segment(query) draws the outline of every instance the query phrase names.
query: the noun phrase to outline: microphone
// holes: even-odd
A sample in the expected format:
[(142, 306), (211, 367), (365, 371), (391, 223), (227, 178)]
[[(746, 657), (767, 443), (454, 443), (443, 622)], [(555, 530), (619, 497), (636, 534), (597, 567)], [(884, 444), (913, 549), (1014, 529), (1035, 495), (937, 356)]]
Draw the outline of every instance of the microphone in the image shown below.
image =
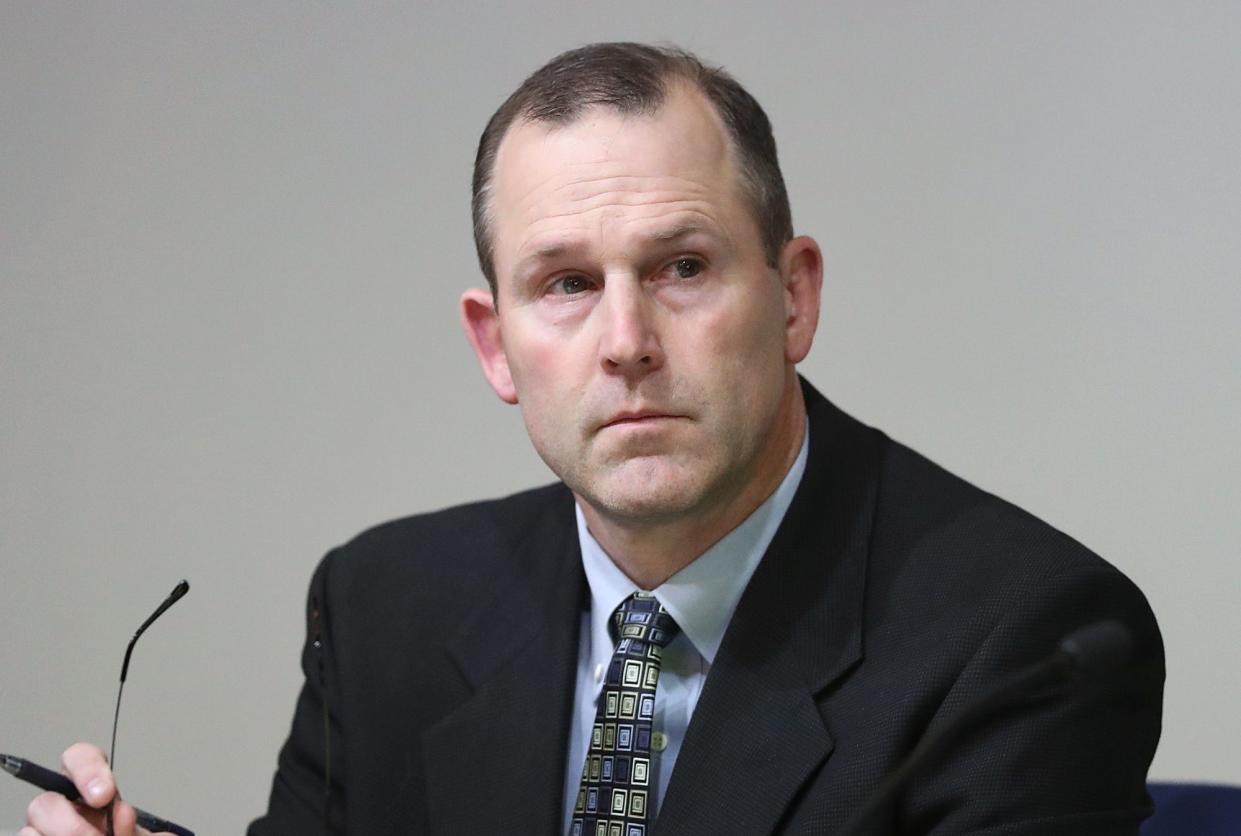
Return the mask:
[(114, 716), (114, 722), (109, 757), (109, 762), (115, 771), (115, 745), (121, 700), (131, 658), (136, 642), (152, 623), (189, 591), (189, 582), (183, 578), (174, 588), (160, 605), (156, 609), (139, 627), (128, 644), (124, 655)]
[(1129, 630), (1118, 621), (1108, 620), (1088, 625), (1072, 633), (1061, 642), (1056, 655), (1066, 656), (1071, 660), (1072, 668), (1069, 672), (1070, 677), (1076, 676), (1082, 681), (1101, 681), (1124, 668), (1129, 662), (1133, 652), (1133, 641)]
[(156, 609), (141, 625), (137, 630), (128, 645), (124, 657), (120, 679), (121, 683), (125, 682), (131, 656), (135, 645), (138, 639), (154, 621), (189, 591), (189, 582), (183, 578), (174, 588), (166, 598)]
[(935, 731), (924, 736), (900, 765), (888, 775), (841, 831), (841, 836), (862, 836), (869, 822), (916, 773), (945, 750), (946, 744), (960, 739), (976, 724), (996, 710), (1040, 694), (1061, 696), (1065, 693), (1105, 681), (1127, 665), (1133, 653), (1133, 640), (1129, 629), (1115, 620), (1104, 620), (1082, 627), (1062, 639), (1056, 651), (1043, 659), (1004, 678), (992, 689), (968, 705), (955, 717)]

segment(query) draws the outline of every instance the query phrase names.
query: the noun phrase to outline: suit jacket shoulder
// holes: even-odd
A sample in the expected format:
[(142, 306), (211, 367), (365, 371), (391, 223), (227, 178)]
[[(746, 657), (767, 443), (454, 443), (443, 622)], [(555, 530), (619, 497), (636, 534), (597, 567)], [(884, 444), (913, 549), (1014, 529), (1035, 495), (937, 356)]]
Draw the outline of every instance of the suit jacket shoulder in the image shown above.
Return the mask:
[[(1012, 672), (1049, 654), (1073, 630), (1102, 619), (1118, 620), (1133, 633), (1136, 663), (1101, 689), (1012, 705), (950, 751), (886, 811), (877, 832), (926, 833), (973, 832), (1131, 834), (1150, 811), (1144, 776), (1159, 737), (1163, 666), (1160, 634), (1145, 598), (1120, 572), (1076, 541), (1015, 506), (958, 478), (908, 448), (845, 415), (806, 385), (811, 422), (811, 459), (797, 499), (743, 598), (699, 705), (734, 712), (728, 692), (744, 686), (749, 670), (786, 656), (765, 678), (780, 682), (797, 673), (805, 683), (802, 700), (780, 697), (788, 711), (800, 711), (799, 745), (779, 731), (769, 747), (787, 747), (811, 764), (783, 789), (785, 801), (752, 827), (783, 832), (830, 832), (841, 825), (924, 736), (953, 721), (963, 707)], [(701, 771), (720, 761), (720, 741), (708, 734), (686, 741), (673, 783), (702, 740)], [(686, 833), (691, 818), (710, 814), (682, 809), (669, 791), (672, 813), (659, 829), (676, 821)], [(759, 705), (760, 686), (745, 698)]]
[[(495, 803), (538, 808), (532, 815), (558, 814), (559, 792), (527, 793), (534, 774), (549, 776), (563, 763), (562, 715), (568, 716), (564, 696), (572, 671), (583, 586), (571, 495), (561, 484), (388, 522), (366, 531), (329, 553), (316, 568), (308, 594), (307, 639), (302, 662), (305, 678), (289, 738), (281, 751), (267, 815), (251, 824), (250, 834), (319, 832), (325, 819), (335, 832), (396, 833), (429, 832), (437, 800), (435, 787), (484, 780), (487, 769), (477, 758), (491, 731), (486, 722), (512, 723), (522, 699), (539, 699), (539, 713), (523, 728), (545, 739), (526, 741), (540, 768), (525, 768), (523, 782), (496, 777)], [(506, 734), (505, 744), (521, 745), (521, 735)]]
[(562, 484), (553, 484), (498, 499), (476, 502), (393, 520), (372, 527), (328, 553), (316, 573), (330, 578), (329, 589), (345, 601), (369, 607), (389, 596), (408, 604), (411, 595), (431, 606), (475, 603), (481, 593), (540, 576), (548, 570), (547, 541), (559, 541), (567, 534), (575, 534), (571, 495)]

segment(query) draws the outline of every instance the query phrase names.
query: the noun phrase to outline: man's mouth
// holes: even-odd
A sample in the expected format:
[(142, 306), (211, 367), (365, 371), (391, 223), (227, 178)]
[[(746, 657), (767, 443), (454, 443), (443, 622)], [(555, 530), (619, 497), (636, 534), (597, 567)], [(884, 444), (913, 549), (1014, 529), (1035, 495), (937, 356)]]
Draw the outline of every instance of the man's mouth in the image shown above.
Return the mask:
[(631, 411), (623, 411), (614, 415), (603, 424), (601, 428), (654, 426), (662, 422), (684, 418), (684, 416), (657, 410), (640, 409)]

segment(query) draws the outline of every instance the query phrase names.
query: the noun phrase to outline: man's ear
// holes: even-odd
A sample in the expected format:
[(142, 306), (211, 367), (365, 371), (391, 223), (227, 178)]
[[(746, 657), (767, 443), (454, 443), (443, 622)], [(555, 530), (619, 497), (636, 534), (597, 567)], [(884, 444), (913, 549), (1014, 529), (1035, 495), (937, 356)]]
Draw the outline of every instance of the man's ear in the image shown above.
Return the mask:
[(809, 353), (818, 324), (823, 273), (823, 258), (818, 244), (809, 236), (801, 236), (786, 242), (781, 252), (779, 267), (784, 288), (786, 308), (786, 359), (791, 363), (799, 363)]
[(480, 363), (483, 373), (496, 394), (506, 403), (516, 404), (518, 399), (501, 336), (499, 319), (491, 292), (480, 289), (469, 289), (463, 293), (460, 302), (462, 324), (468, 339)]

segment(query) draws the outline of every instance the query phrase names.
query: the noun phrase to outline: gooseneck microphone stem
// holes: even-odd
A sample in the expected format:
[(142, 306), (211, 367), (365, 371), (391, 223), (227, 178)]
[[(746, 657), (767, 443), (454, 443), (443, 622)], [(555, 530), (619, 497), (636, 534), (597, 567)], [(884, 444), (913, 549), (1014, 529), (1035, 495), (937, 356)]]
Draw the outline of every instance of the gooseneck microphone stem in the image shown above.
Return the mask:
[(898, 768), (889, 774), (876, 789), (865, 806), (857, 813), (842, 833), (851, 836), (861, 836), (866, 832), (865, 827), (895, 793), (945, 749), (944, 743), (953, 739), (963, 730), (981, 721), (998, 709), (1056, 681), (1064, 675), (1063, 670), (1068, 663), (1057, 657), (1052, 657), (1034, 666), (1017, 672), (1000, 683), (995, 689), (969, 705), (951, 721), (940, 726), (923, 737)]
[(114, 721), (108, 761), (115, 772), (115, 747), (121, 699), (131, 657), (136, 643), (139, 638), (155, 620), (187, 593), (189, 589), (189, 582), (183, 579), (174, 588), (166, 598), (146, 620), (141, 624), (128, 644), (125, 653), (120, 678), (120, 682), (114, 714)]
[(1059, 696), (1091, 679), (1100, 679), (1122, 668), (1127, 662), (1132, 650), (1132, 640), (1127, 629), (1116, 621), (1102, 621), (1077, 630), (1064, 639), (1055, 653), (1006, 677), (981, 697), (970, 703), (953, 718), (924, 736), (900, 765), (883, 780), (866, 802), (842, 829), (841, 836), (864, 836), (874, 818), (910, 780), (947, 749), (947, 744), (960, 739), (998, 710), (1040, 696), (1050, 699)]
[(110, 768), (114, 768), (115, 764), (115, 747), (117, 731), (119, 720), (119, 712), (124, 685), (125, 680), (122, 678), (119, 685), (117, 698), (114, 713), (114, 719), (109, 752), (109, 764)]

